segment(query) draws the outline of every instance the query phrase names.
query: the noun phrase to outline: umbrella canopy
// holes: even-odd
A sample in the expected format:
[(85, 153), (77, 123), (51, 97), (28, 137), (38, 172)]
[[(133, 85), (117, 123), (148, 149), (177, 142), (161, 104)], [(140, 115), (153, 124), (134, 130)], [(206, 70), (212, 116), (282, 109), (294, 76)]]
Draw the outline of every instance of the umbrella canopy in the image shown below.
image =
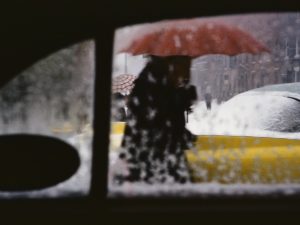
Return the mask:
[(119, 75), (114, 78), (112, 84), (112, 89), (113, 93), (120, 93), (123, 95), (128, 95), (131, 91), (134, 86), (134, 82), (137, 77), (133, 75), (129, 74), (121, 74), (123, 75)]
[(243, 53), (248, 53), (255, 54), (269, 51), (264, 45), (254, 38), (251, 34), (236, 27), (215, 21), (185, 20), (176, 20), (174, 21), (157, 23), (155, 27), (149, 32), (133, 40), (127, 47), (123, 48), (120, 52), (127, 52), (133, 55), (146, 54), (160, 56), (164, 56), (181, 55), (193, 57), (193, 58), (208, 54), (223, 54), (231, 56)]

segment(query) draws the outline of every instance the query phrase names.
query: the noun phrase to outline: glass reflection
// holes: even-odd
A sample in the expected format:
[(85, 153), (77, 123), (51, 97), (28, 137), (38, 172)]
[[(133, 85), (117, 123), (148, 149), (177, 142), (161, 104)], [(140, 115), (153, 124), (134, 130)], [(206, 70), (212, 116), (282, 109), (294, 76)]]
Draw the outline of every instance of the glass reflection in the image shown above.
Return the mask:
[[(112, 127), (122, 126), (122, 132), (111, 134), (110, 169), (110, 184), (109, 188), (111, 196), (122, 194), (128, 196), (160, 194), (217, 194), (221, 191), (237, 195), (236, 188), (239, 187), (242, 193), (284, 193), (288, 190), (299, 191), (299, 134), (300, 128), (299, 37), (299, 13), (275, 13), (271, 14), (252, 14), (199, 19), (166, 21), (122, 28), (116, 31), (114, 71), (114, 78), (125, 72), (137, 76), (131, 93), (125, 95), (132, 101), (145, 117), (145, 121), (151, 124), (159, 113), (172, 111), (173, 115), (178, 111), (170, 107), (165, 111), (161, 108), (154, 112), (150, 102), (146, 104), (138, 98), (134, 100), (133, 97), (146, 68), (154, 57), (166, 59), (170, 57), (188, 57), (192, 60), (189, 68), (190, 74), (184, 87), (196, 87), (197, 99), (184, 112), (185, 119), (184, 128), (193, 136), (188, 143), (177, 151), (184, 152), (186, 161), (182, 161), (180, 156), (175, 156), (175, 163), (179, 168), (182, 162), (189, 168), (185, 170), (191, 178), (186, 183), (174, 179), (160, 177), (166, 173), (156, 169), (158, 164), (152, 157), (157, 151), (165, 155), (158, 160), (162, 165), (157, 167), (164, 171), (170, 169), (169, 160), (173, 160), (172, 154), (164, 147), (149, 147), (148, 142), (153, 140), (152, 127), (141, 129), (137, 128), (131, 132), (139, 136), (139, 140), (132, 144), (126, 134), (127, 127), (138, 127), (139, 119), (128, 118), (120, 124), (116, 121), (112, 122)], [(169, 83), (167, 74), (172, 74), (176, 67), (168, 65), (168, 71), (161, 72), (161, 76), (156, 76), (154, 71), (148, 77), (149, 86), (144, 86), (143, 92), (150, 101), (153, 96), (149, 92), (150, 85), (156, 83), (157, 93), (156, 99), (162, 100), (166, 96), (165, 91)], [(141, 179), (132, 179), (125, 182), (115, 182), (115, 177), (125, 172), (125, 177), (132, 173), (130, 167), (141, 177), (145, 168), (144, 176), (149, 176), (148, 168), (156, 170), (151, 172), (156, 181)], [(175, 129), (166, 131), (157, 125), (152, 125), (160, 128), (156, 140), (167, 135), (169, 142)], [(145, 161), (131, 156), (141, 154), (147, 152)], [(165, 119), (163, 126), (173, 127), (173, 123)], [(176, 130), (181, 139), (185, 139), (183, 134)], [(179, 91), (178, 89), (172, 94), (173, 98)], [(170, 98), (162, 105), (168, 105)], [(128, 106), (129, 114), (133, 112)], [(179, 174), (181, 169), (175, 169)], [(131, 192), (126, 191), (130, 187)], [(189, 104), (187, 99), (184, 103)], [(171, 148), (176, 151), (177, 147)]]

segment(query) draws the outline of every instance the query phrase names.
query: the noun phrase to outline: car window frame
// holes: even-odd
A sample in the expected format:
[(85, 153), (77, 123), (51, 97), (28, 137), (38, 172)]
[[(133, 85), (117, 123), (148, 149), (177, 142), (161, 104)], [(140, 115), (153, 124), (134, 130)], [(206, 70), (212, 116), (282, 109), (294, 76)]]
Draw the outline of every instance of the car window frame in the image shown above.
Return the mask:
[[(203, 198), (199, 197), (185, 198), (186, 199), (162, 197), (158, 199), (148, 198), (124, 199), (107, 199), (108, 156), (110, 109), (110, 92), (112, 65), (112, 55), (114, 31), (119, 27), (146, 22), (151, 22), (165, 19), (184, 18), (192, 18), (198, 16), (207, 16), (276, 11), (287, 11), (299, 9), (299, 5), (287, 0), (284, 4), (271, 1), (262, 2), (257, 0), (243, 3), (233, 0), (229, 2), (223, 3), (218, 6), (214, 1), (206, 4), (199, 10), (192, 5), (182, 7), (182, 4), (175, 2), (170, 7), (169, 2), (164, 3), (154, 11), (155, 7), (151, 6), (147, 12), (147, 6), (142, 3), (122, 3), (118, 9), (113, 9), (113, 4), (117, 3), (112, 1), (102, 8), (103, 15), (92, 17), (85, 24), (91, 23), (88, 27), (77, 33), (62, 32), (62, 37), (52, 33), (45, 41), (50, 42), (54, 40), (55, 44), (41, 54), (36, 55), (36, 59), (42, 58), (45, 54), (57, 49), (86, 38), (94, 38), (96, 43), (96, 69), (95, 92), (95, 102), (100, 102), (94, 106), (94, 122), (93, 158), (91, 191), (89, 196), (80, 198), (42, 199), (17, 199), (0, 201), (0, 208), (4, 214), (13, 215), (19, 213), (34, 216), (39, 211), (44, 218), (53, 216), (58, 219), (62, 214), (65, 219), (78, 214), (87, 215), (92, 219), (98, 218), (99, 212), (103, 210), (105, 217), (122, 221), (116, 216), (126, 214), (125, 218), (129, 219), (133, 217), (136, 211), (141, 212), (140, 217), (146, 213), (145, 218), (149, 218), (153, 215), (158, 215), (162, 212), (174, 213), (180, 212), (186, 215), (191, 215), (206, 218), (205, 214), (208, 212), (212, 213), (229, 212), (233, 214), (237, 212), (283, 212), (299, 212), (300, 199), (296, 197), (285, 196), (272, 198), (268, 197), (223, 197), (225, 196)], [(180, 217), (180, 213), (173, 217), (173, 222)], [(9, 23), (19, 25), (21, 21), (13, 21)], [(102, 27), (101, 32), (96, 30), (98, 26)], [(53, 18), (47, 13), (49, 17), (48, 23)], [(128, 7), (128, 11), (124, 10), (124, 6)], [(76, 17), (70, 12), (71, 18)], [(28, 38), (34, 40), (34, 35)], [(188, 2), (195, 3), (196, 0)], [(78, 217), (74, 216), (73, 221)]]

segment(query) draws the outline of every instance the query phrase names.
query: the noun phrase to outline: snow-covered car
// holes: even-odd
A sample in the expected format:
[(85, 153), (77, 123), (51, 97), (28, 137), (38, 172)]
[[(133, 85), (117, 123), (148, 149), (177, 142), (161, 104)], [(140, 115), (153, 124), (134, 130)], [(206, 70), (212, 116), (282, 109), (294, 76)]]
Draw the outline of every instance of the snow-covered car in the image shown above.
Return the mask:
[(243, 183), (300, 183), (300, 87), (300, 83), (290, 83), (288, 84), (270, 85), (245, 92), (237, 95), (226, 102), (217, 106), (210, 111), (202, 111), (201, 106), (195, 107), (194, 112), (190, 117), (187, 127), (192, 133), (199, 137), (195, 144), (195, 148), (187, 151), (187, 157), (196, 181), (215, 181), (225, 183), (230, 183), (234, 182)]
[(194, 134), (204, 134), (253, 135), (260, 135), (258, 134), (284, 137), (287, 136), (292, 136), (296, 137), (300, 135), (293, 135), (293, 133), (300, 132), (300, 83), (290, 83), (286, 84), (269, 85), (242, 93), (235, 96), (226, 102), (217, 106), (213, 110), (206, 112), (196, 107), (194, 113), (189, 119), (187, 126)]

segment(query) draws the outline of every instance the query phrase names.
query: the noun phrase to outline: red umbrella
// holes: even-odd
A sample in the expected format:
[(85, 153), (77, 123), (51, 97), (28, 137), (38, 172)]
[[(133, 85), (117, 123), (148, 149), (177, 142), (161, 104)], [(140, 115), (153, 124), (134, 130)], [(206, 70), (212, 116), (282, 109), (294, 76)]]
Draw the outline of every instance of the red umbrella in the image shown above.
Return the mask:
[(120, 93), (124, 95), (128, 95), (131, 91), (134, 86), (134, 81), (137, 77), (133, 75), (129, 74), (121, 74), (123, 75), (119, 75), (113, 79), (112, 85), (112, 89), (113, 93)]
[(212, 21), (188, 20), (177, 20), (169, 22), (161, 22), (156, 24), (157, 26), (150, 32), (132, 41), (128, 46), (121, 50), (121, 52), (127, 52), (134, 55), (145, 54), (161, 56), (184, 55), (193, 57), (197, 57), (208, 54), (223, 54), (231, 56), (242, 53), (248, 53), (255, 54), (269, 51), (264, 45), (254, 38), (251, 34), (236, 27), (224, 24), (216, 21)]

